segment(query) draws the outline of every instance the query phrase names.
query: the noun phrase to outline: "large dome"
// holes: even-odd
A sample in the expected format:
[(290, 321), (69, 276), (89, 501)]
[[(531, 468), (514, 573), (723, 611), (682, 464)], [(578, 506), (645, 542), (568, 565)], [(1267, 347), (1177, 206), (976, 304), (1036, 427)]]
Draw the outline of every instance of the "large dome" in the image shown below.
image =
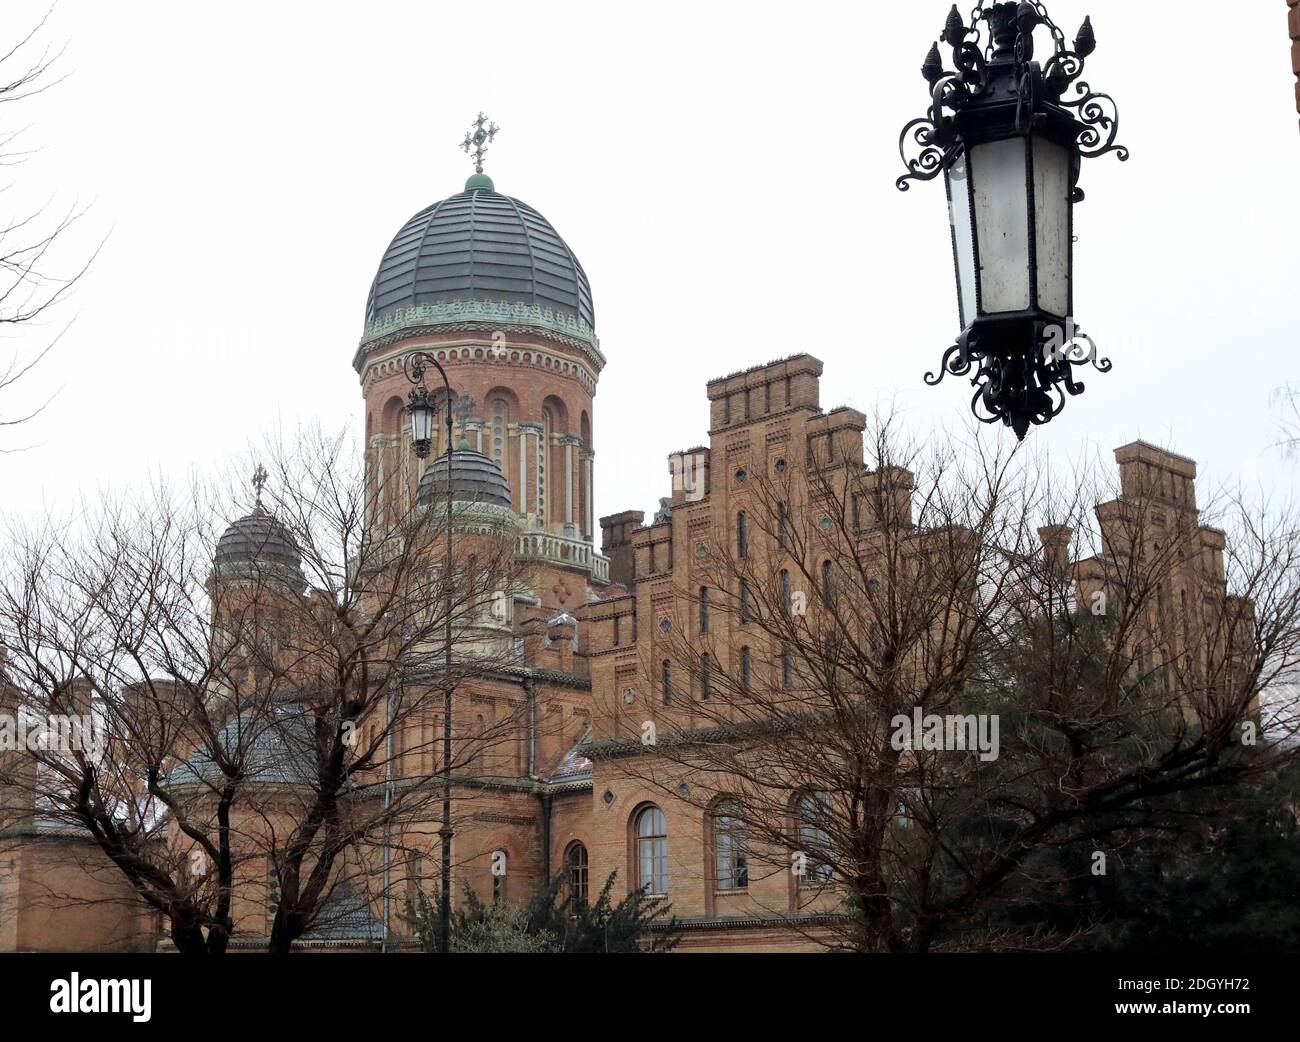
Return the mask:
[(594, 310), (589, 282), (583, 268), (562, 238), (540, 213), (521, 201), (496, 192), (489, 178), (479, 173), (468, 180), (465, 191), (433, 204), (412, 217), (395, 237), (382, 258), (367, 302), (367, 329), (408, 309), (470, 301), (527, 306), (594, 330)]

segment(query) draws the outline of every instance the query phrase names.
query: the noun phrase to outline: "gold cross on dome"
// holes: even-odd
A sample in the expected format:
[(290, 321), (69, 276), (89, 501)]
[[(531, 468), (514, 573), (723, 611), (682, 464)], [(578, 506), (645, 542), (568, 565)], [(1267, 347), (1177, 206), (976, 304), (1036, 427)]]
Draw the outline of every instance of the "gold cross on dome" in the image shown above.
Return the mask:
[(475, 169), (477, 173), (483, 173), (483, 159), (488, 150), (485, 146), (492, 142), (499, 130), (496, 124), (488, 119), (484, 113), (480, 112), (474, 122), (473, 128), (468, 132), (460, 147), (475, 160)]

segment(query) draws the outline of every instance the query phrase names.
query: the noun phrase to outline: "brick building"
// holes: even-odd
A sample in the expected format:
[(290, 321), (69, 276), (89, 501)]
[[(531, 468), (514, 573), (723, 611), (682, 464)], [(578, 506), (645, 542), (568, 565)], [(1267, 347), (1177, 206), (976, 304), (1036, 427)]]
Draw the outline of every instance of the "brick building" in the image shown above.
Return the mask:
[[(672, 727), (693, 727), (708, 681), (674, 665), (661, 649), (670, 630), (708, 635), (709, 653), (737, 672), (789, 670), (780, 653), (746, 644), (743, 613), (719, 611), (711, 625), (697, 569), (711, 546), (755, 546), (755, 555), (780, 556), (758, 525), (757, 477), (798, 476), (815, 467), (853, 474), (862, 472), (865, 417), (853, 408), (822, 408), (822, 362), (801, 354), (708, 382), (709, 442), (670, 459), (671, 491), (649, 522), (640, 510), (595, 518), (594, 398), (605, 359), (597, 339), (591, 286), (575, 255), (541, 214), (476, 173), (461, 192), (420, 211), (401, 229), (383, 256), (368, 299), (364, 334), (353, 359), (364, 401), (368, 473), (385, 494), (373, 523), (420, 506), (437, 466), (513, 535), (516, 558), (528, 567), (528, 588), (513, 591), (505, 614), (474, 639), (497, 642), (511, 663), (457, 690), (453, 729), (463, 732), (504, 721), (509, 735), (457, 783), (457, 798), (471, 808), (453, 840), (456, 882), (516, 902), (558, 871), (594, 891), (616, 870), (621, 894), (640, 887), (667, 894), (683, 927), (685, 948), (728, 950), (814, 947), (829, 903), (805, 893), (790, 873), (749, 873), (742, 840), (717, 831), (722, 816), (670, 791), (702, 782), (673, 776), (653, 788), (624, 767), (639, 751), (635, 736), (647, 719)], [(82, 843), (82, 864), (95, 855), (85, 840), (54, 834), (29, 819), (8, 832), (0, 859), (0, 949), (153, 947), (162, 936), (157, 924), (121, 911), (77, 919), (25, 900), (24, 881), (40, 873), (58, 843)], [(1193, 462), (1138, 442), (1117, 451), (1126, 495), (1153, 481), (1167, 487), (1168, 523), (1195, 541), (1197, 561), (1221, 581), (1223, 536), (1196, 523)], [(448, 467), (438, 431), (427, 462), (412, 452), (403, 361), (416, 349), (438, 357), (450, 378), (459, 445)], [(385, 934), (399, 942), (402, 928), (377, 900), (352, 893), (352, 906), (301, 946), (375, 948)], [(436, 817), (411, 827), (394, 890), (434, 892), (438, 861)], [(218, 553), (217, 570), (240, 565), (253, 546), (295, 567), (288, 545), (268, 536), (271, 520), (256, 511), (234, 524)], [(249, 863), (235, 909), (236, 946), (260, 947), (268, 930), (264, 865)], [(894, 519), (854, 518), (855, 527), (911, 523), (911, 475), (899, 471), (867, 475), (869, 485), (887, 491)], [(436, 773), (437, 759), (426, 750), (399, 758), (398, 779)], [(109, 873), (69, 883), (102, 893), (111, 908), (122, 884)], [(1106, 559), (1078, 562), (1080, 588), (1108, 582)], [(1069, 534), (1045, 529), (1046, 550), (1068, 560)], [(796, 523), (820, 523), (806, 494)], [(206, 765), (196, 756), (185, 767), (200, 781)], [(1103, 527), (1122, 502), (1098, 508)], [(505, 875), (491, 870), (504, 853)]]

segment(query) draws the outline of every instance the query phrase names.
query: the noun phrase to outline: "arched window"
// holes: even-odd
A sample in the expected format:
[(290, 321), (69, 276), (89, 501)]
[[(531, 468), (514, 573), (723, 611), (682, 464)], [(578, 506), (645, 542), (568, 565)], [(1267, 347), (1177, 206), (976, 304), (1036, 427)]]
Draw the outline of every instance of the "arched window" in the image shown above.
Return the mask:
[(785, 569), (781, 569), (780, 574), (781, 604), (783, 613), (788, 616), (791, 610), (792, 600), (792, 593), (790, 573)]
[(701, 587), (699, 591), (699, 632), (706, 635), (709, 631), (710, 617), (709, 591), (708, 587)]
[(672, 699), (672, 665), (670, 660), (664, 659), (661, 665), (661, 689), (663, 704), (667, 705), (671, 703)]
[(797, 834), (800, 847), (798, 853), (803, 855), (802, 872), (795, 875), (799, 885), (807, 884), (823, 886), (831, 881), (833, 875), (832, 862), (833, 851), (830, 835), (826, 827), (832, 816), (832, 806), (829, 796), (823, 792), (807, 792), (800, 796), (796, 803)]
[(717, 805), (712, 818), (716, 887), (720, 890), (735, 890), (748, 888), (748, 835), (737, 804), (730, 800)]
[(571, 895), (576, 903), (585, 904), (588, 900), (589, 861), (587, 848), (580, 842), (574, 842), (569, 847), (565, 856), (566, 876)]
[(701, 696), (702, 700), (710, 700), (712, 695), (712, 657), (706, 652), (701, 655)]
[(750, 623), (750, 591), (747, 583), (742, 581), (740, 588), (739, 599), (739, 620), (742, 625)]
[(793, 685), (793, 657), (787, 645), (782, 651), (780, 663), (781, 673), (781, 685), (783, 690), (789, 690)]
[(823, 599), (827, 605), (832, 604), (834, 599), (834, 573), (832, 561), (827, 560), (822, 563), (822, 587)]
[(741, 648), (741, 677), (742, 689), (745, 693), (749, 693), (751, 689), (752, 675), (752, 664), (750, 647), (746, 645)]
[(662, 810), (653, 804), (642, 809), (637, 816), (635, 829), (636, 839), (636, 881), (638, 887), (653, 895), (662, 895), (668, 893), (668, 865), (667, 861), (668, 843), (666, 820)]
[(781, 502), (779, 506), (778, 529), (778, 543), (781, 549), (787, 548), (789, 532), (788, 517), (788, 510), (785, 502)]
[(747, 518), (745, 511), (740, 511), (737, 516), (737, 553), (739, 557), (744, 558), (748, 556), (749, 545), (748, 541)]
[(402, 431), (407, 416), (406, 404), (400, 396), (394, 396), (388, 400), (383, 409), (381, 421), (383, 433), (392, 437), (398, 436)]
[(509, 462), (508, 430), (510, 421), (509, 405), (504, 398), (496, 398), (489, 402), (489, 410), (491, 422), (490, 433), (490, 447), (487, 454), (500, 466), (506, 475), (510, 475)]

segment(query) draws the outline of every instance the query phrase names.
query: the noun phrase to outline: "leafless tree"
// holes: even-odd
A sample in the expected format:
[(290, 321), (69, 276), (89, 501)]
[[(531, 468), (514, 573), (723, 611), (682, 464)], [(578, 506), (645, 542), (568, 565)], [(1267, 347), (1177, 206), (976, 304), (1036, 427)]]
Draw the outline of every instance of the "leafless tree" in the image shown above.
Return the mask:
[[(1082, 459), (1064, 486), (1042, 460), (983, 438), (909, 445), (884, 417), (868, 432), (866, 457), (794, 462), (784, 474), (752, 478), (745, 537), (718, 525), (692, 559), (692, 578), (675, 591), (674, 622), (643, 667), (648, 688), (663, 687), (661, 658), (672, 663), (674, 684), (657, 706), (653, 744), (632, 733), (592, 750), (673, 799), (686, 799), (711, 821), (708, 874), (727, 878), (783, 876), (791, 882), (765, 910), (830, 945), (868, 951), (1059, 946), (1069, 939), (1044, 930), (1003, 930), (991, 916), (1036, 851), (1083, 846), (1104, 854), (1154, 822), (1164, 798), (1186, 790), (1234, 785), (1276, 771), (1296, 754), (1275, 725), (1260, 735), (1258, 692), (1293, 669), (1300, 652), (1300, 526), (1295, 515), (1263, 512), (1240, 496), (1224, 495), (1196, 519), (1185, 489), (1133, 477), (1117, 489), (1096, 464)], [(1085, 878), (1099, 861), (1074, 867)]]
[(1287, 457), (1294, 458), (1300, 450), (1300, 386), (1293, 384), (1285, 384), (1275, 390), (1272, 397), (1272, 404), (1276, 412), (1277, 436), (1275, 447), (1280, 448)]
[[(48, 203), (33, 210), (0, 215), (0, 326), (12, 335), (17, 328), (39, 327), (54, 307), (62, 302), (85, 274), (99, 249), (92, 250), (89, 259), (73, 264), (58, 256), (68, 233), (87, 211), (75, 205), (56, 214)], [(18, 114), (21, 103), (61, 82), (54, 69), (64, 50), (41, 44), (52, 8), (39, 23), (0, 56), (0, 167), (11, 168), (21, 165), (32, 153), (21, 146), (25, 128), (4, 117)], [(46, 403), (10, 406), (16, 387), (50, 353), (62, 334), (57, 332), (34, 350), (16, 349), (0, 360), (0, 428), (12, 428), (30, 421), (45, 408)], [(0, 186), (0, 198), (14, 190), (15, 181)], [(0, 446), (0, 452), (15, 451)]]
[[(441, 771), (456, 778), (482, 772), (483, 759), (517, 735), (517, 714), (471, 729), (458, 703), (451, 764), (442, 761), (441, 726), (444, 692), (465, 689), (514, 664), (513, 636), (491, 616), (497, 603), (524, 583), (508, 522), (459, 503), (453, 516), (454, 565), (445, 570), (446, 507), (415, 503), (409, 486), (378, 486), (346, 438), (308, 432), (296, 441), (273, 440), (259, 457), (269, 472), (251, 515), (227, 531), (231, 500), (200, 486), (183, 495), (167, 488), (89, 505), (75, 523), (14, 531), (0, 585), (0, 642), (6, 650), (3, 685), (8, 706), (40, 719), (90, 713), (100, 729), (103, 755), (63, 747), (0, 753), (0, 826), (45, 823), (90, 836), (141, 904), (161, 915), (177, 950), (222, 953), (239, 932), (278, 952), (351, 916), (370, 918), (403, 876), (414, 843), (441, 828)], [(471, 813), (474, 797), (458, 787), (451, 825)], [(455, 654), (449, 671), (444, 662), (449, 609)]]

